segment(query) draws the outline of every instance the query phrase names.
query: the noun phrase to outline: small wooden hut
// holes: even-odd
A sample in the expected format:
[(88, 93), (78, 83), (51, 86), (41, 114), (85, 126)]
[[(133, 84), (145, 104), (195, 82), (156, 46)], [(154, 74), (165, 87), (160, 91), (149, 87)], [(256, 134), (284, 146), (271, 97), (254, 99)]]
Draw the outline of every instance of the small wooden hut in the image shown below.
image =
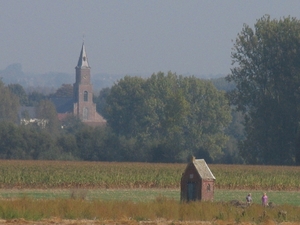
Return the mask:
[(207, 165), (204, 159), (196, 159), (193, 156), (192, 159), (188, 164), (181, 178), (181, 201), (197, 201), (195, 200), (204, 201), (212, 201), (214, 197), (214, 186), (215, 178), (211, 171)]

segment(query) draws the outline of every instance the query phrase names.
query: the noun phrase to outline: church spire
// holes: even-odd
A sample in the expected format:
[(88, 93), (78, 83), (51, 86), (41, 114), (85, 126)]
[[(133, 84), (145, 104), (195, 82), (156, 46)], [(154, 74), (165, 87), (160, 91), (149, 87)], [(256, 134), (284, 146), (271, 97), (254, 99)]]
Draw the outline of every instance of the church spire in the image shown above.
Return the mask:
[(84, 42), (83, 42), (81, 51), (78, 62), (77, 67), (80, 68), (85, 67), (89, 68), (88, 59), (86, 53)]

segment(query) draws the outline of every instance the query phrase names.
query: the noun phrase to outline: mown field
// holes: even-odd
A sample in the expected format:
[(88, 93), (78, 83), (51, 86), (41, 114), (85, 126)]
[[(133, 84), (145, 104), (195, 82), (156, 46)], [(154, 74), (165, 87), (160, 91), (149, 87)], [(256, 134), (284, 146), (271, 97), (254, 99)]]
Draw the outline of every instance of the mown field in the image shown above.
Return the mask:
[[(186, 164), (162, 164), (140, 163), (79, 162), (47, 161), (6, 161), (0, 161), (0, 188), (36, 188), (40, 189), (47, 188), (103, 188), (107, 189), (142, 188), (171, 188), (176, 189), (180, 187), (180, 181), (181, 175), (184, 171)], [(300, 167), (276, 166), (256, 166), (234, 165), (217, 165), (211, 164), (210, 168), (216, 178), (216, 189), (239, 190), (243, 189), (249, 190), (300, 191)]]
[[(79, 188), (77, 189), (6, 189), (0, 189), (0, 198), (5, 199), (16, 199), (29, 198), (38, 200), (47, 199), (51, 200), (56, 199), (81, 199), (89, 201), (95, 201), (99, 200), (104, 202), (111, 201), (129, 201), (138, 203), (155, 201), (158, 197), (162, 197), (180, 202), (180, 189), (83, 189)], [(251, 191), (253, 199), (253, 203), (260, 205), (263, 192), (262, 190), (233, 190), (216, 189), (214, 195), (214, 202), (229, 202), (233, 200), (245, 201), (245, 196)], [(293, 191), (269, 191), (268, 193), (269, 201), (281, 205), (291, 205), (300, 206), (300, 193)]]

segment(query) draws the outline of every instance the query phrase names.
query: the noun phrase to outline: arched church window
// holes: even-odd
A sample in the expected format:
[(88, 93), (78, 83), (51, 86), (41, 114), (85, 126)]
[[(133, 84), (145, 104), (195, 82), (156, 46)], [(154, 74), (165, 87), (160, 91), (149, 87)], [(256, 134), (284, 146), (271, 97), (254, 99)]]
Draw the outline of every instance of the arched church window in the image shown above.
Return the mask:
[(88, 108), (84, 107), (83, 110), (83, 120), (88, 120)]
[(84, 91), (84, 101), (88, 101), (88, 92), (86, 91)]

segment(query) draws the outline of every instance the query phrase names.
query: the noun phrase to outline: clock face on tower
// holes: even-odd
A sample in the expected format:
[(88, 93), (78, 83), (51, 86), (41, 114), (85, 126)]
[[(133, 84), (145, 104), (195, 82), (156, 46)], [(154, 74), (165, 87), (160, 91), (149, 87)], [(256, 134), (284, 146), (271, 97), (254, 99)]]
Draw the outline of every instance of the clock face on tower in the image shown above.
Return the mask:
[(83, 79), (86, 79), (87, 77), (87, 75), (85, 73), (83, 76)]

